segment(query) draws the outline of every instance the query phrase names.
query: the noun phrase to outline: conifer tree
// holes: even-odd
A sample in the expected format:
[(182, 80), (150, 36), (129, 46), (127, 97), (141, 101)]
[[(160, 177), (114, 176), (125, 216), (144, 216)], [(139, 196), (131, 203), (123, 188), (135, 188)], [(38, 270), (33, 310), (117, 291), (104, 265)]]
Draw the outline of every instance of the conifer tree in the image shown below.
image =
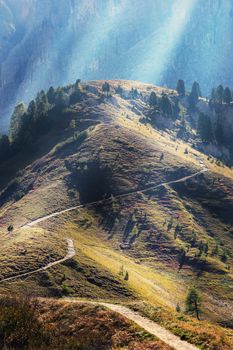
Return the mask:
[(184, 97), (185, 95), (185, 85), (183, 80), (179, 79), (177, 83), (177, 85), (176, 89), (178, 93), (178, 94), (180, 97)]
[(80, 90), (81, 86), (81, 84), (80, 86), (81, 80), (79, 79), (77, 79), (75, 83), (75, 88), (76, 90)]
[(56, 93), (54, 88), (51, 86), (48, 91), (47, 93), (47, 97), (49, 104), (54, 104), (55, 102), (55, 97)]
[(218, 144), (221, 145), (224, 143), (224, 133), (222, 124), (220, 119), (219, 117), (216, 124), (215, 133), (215, 137)]
[(186, 303), (186, 312), (191, 313), (195, 313), (197, 319), (200, 320), (201, 304), (201, 297), (199, 293), (195, 287), (191, 287), (189, 290), (187, 295), (185, 305)]
[(155, 108), (157, 105), (157, 101), (158, 103), (156, 93), (153, 91), (152, 91), (149, 98), (149, 104), (151, 108)]
[(189, 105), (192, 110), (194, 110), (198, 101), (201, 96), (201, 92), (199, 84), (196, 82), (194, 82), (192, 86), (192, 88), (191, 92), (189, 96)]
[(13, 144), (14, 143), (18, 142), (19, 135), (21, 127), (22, 127), (23, 119), (24, 118), (22, 118), (26, 111), (25, 107), (23, 103), (19, 103), (15, 108), (11, 118), (10, 125), (9, 134), (10, 140)]
[(105, 82), (102, 86), (102, 90), (105, 94), (106, 93), (107, 96), (109, 96), (110, 88), (110, 86), (108, 82)]
[(213, 140), (213, 134), (211, 121), (208, 115), (201, 113), (200, 112), (198, 120), (198, 125), (197, 129), (200, 136), (203, 141), (210, 142)]
[(7, 135), (4, 135), (0, 136), (0, 161), (7, 159), (8, 155), (9, 157), (10, 151), (10, 144), (9, 139)]
[(172, 116), (173, 114), (173, 109), (172, 104), (169, 98), (166, 94), (163, 94), (160, 101), (159, 105), (162, 112), (167, 116)]
[(122, 98), (123, 94), (123, 89), (119, 84), (118, 86), (115, 90), (116, 94), (120, 95)]
[(221, 105), (223, 101), (223, 98), (224, 90), (222, 85), (219, 85), (216, 90), (215, 98), (216, 102), (220, 103)]
[(35, 119), (36, 113), (36, 104), (34, 100), (32, 100), (29, 104), (27, 109), (27, 113), (30, 115), (31, 115), (32, 118)]
[(223, 95), (223, 102), (227, 103), (225, 104), (230, 104), (232, 101), (232, 94), (230, 89), (228, 88), (230, 87), (226, 87), (224, 90)]

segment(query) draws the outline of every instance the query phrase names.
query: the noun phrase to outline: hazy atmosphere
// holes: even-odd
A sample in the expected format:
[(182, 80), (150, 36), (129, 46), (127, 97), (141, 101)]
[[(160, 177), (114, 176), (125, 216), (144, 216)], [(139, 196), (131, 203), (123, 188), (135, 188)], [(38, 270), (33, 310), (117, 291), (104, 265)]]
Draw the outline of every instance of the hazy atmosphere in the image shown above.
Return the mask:
[(0, 5), (0, 107), (2, 112), (1, 125), (8, 125), (4, 117), (8, 118), (14, 104), (22, 100), (28, 103), (40, 89), (47, 89), (51, 85), (56, 86), (71, 83), (78, 78), (83, 80), (98, 79), (126, 79), (142, 81), (174, 88), (178, 79), (182, 78), (190, 89), (193, 81), (197, 80), (200, 84), (204, 95), (209, 95), (213, 86), (221, 83), (233, 87), (233, 79), (230, 73), (232, 64), (231, 54), (233, 49), (233, 4), (231, 0), (150, 0), (144, 1), (136, 0), (1, 0)]
[(233, 60), (233, 0), (0, 0), (0, 328), (0, 349), (9, 350), (233, 350)]

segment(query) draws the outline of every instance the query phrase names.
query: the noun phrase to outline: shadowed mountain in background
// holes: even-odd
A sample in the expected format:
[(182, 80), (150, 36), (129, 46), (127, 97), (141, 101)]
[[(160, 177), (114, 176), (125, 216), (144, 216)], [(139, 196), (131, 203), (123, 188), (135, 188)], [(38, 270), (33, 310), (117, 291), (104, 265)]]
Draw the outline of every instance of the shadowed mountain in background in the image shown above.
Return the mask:
[(229, 73), (231, 62), (233, 24), (232, 20), (233, 4), (230, 0), (175, 0), (151, 0), (145, 1), (135, 0), (18, 0), (0, 0), (0, 126), (2, 131), (7, 128), (13, 104), (22, 100), (29, 102), (39, 90), (72, 82), (77, 78), (85, 79), (112, 79), (117, 78), (137, 80), (174, 87), (177, 80), (182, 77), (189, 87), (195, 79), (199, 82), (205, 95), (209, 93), (212, 87), (220, 83), (233, 87), (233, 78)]

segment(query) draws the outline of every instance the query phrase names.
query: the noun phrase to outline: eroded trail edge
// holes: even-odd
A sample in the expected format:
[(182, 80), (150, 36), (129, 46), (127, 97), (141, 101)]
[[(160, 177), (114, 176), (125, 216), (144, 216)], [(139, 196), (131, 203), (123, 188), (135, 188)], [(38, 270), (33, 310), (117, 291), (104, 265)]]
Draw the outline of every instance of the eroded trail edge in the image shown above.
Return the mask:
[(5, 282), (7, 282), (13, 280), (17, 278), (26, 277), (33, 274), (49, 269), (49, 268), (61, 263), (71, 258), (75, 255), (75, 251), (73, 241), (72, 239), (67, 239), (67, 253), (65, 257), (49, 263), (43, 267), (31, 271), (6, 278), (0, 280), (0, 283)]
[(197, 347), (187, 342), (182, 340), (177, 336), (172, 333), (155, 322), (145, 317), (125, 306), (103, 302), (85, 301), (70, 298), (64, 300), (74, 303), (86, 303), (103, 306), (111, 310), (120, 314), (128, 319), (132, 321), (145, 330), (149, 333), (155, 336), (176, 350), (199, 350)]

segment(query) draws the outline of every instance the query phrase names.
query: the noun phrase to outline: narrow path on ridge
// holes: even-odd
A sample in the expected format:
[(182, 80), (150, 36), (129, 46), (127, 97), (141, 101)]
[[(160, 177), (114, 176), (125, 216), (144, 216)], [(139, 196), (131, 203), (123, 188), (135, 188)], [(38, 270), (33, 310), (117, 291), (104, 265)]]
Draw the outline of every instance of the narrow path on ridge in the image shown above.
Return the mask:
[(86, 303), (96, 305), (100, 305), (120, 314), (130, 320), (134, 322), (149, 333), (155, 336), (176, 350), (199, 350), (197, 347), (187, 342), (182, 340), (177, 336), (155, 322), (143, 316), (127, 307), (122, 305), (102, 302), (88, 301), (83, 301), (78, 299), (72, 298), (68, 298), (64, 300), (73, 303)]
[[(31, 227), (37, 224), (47, 220), (54, 217), (61, 215), (67, 212), (73, 211), (80, 208), (84, 208), (88, 206), (103, 203), (108, 201), (112, 197), (109, 197), (104, 199), (83, 204), (75, 206), (59, 211), (52, 213), (32, 221), (22, 226), (23, 228), (27, 227)], [(179, 179), (166, 182), (156, 185), (145, 188), (141, 190), (132, 190), (122, 194), (116, 195), (114, 197), (115, 199), (120, 198), (126, 197), (130, 195), (142, 193), (144, 193), (150, 190), (156, 189), (160, 187), (176, 183), (184, 182), (200, 174), (208, 171), (208, 169), (204, 167), (203, 168), (203, 169), (191, 175), (183, 177)]]
[(17, 278), (25, 277), (36, 273), (39, 272), (46, 270), (51, 267), (61, 263), (71, 258), (75, 255), (75, 251), (73, 241), (72, 239), (67, 239), (67, 252), (66, 256), (62, 258), (55, 261), (49, 263), (43, 267), (27, 272), (20, 274), (14, 275), (16, 276), (11, 276), (7, 278), (0, 280), (0, 283), (9, 281), (13, 280)]

